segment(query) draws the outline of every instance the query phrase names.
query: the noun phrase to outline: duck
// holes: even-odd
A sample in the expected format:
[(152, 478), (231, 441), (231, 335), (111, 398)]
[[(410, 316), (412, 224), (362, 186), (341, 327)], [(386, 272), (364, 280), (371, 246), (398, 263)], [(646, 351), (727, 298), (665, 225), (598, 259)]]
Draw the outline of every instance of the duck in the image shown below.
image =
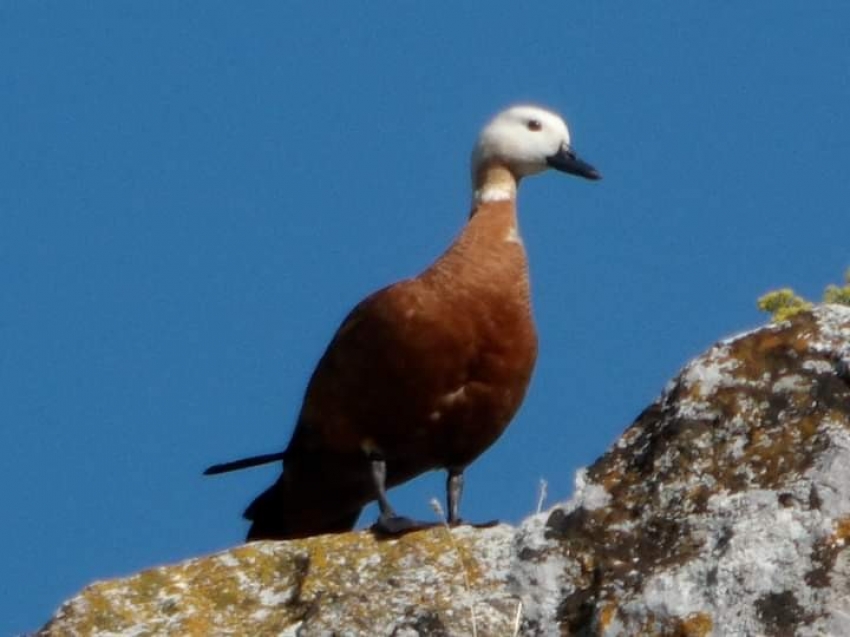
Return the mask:
[(575, 154), (566, 120), (548, 107), (520, 103), (498, 113), (481, 129), (471, 156), (472, 202), (466, 223), (447, 249), (419, 274), (379, 289), (359, 302), (342, 321), (309, 379), (291, 439), (285, 450), (210, 466), (204, 474), (214, 475), (280, 461), (283, 469), (277, 480), (250, 503), (243, 515), (251, 523), (246, 541), (293, 539), (352, 530), (366, 505), (377, 500), (380, 515), (371, 529), (382, 535), (398, 535), (427, 524), (395, 513), (386, 491), (434, 469), (446, 472), (446, 523), (461, 524), (460, 509), (465, 470), (501, 436), (523, 402), (537, 358), (538, 342), (532, 311), (528, 261), (518, 224), (517, 191), (522, 179), (552, 170), (594, 181), (602, 178), (598, 170)]

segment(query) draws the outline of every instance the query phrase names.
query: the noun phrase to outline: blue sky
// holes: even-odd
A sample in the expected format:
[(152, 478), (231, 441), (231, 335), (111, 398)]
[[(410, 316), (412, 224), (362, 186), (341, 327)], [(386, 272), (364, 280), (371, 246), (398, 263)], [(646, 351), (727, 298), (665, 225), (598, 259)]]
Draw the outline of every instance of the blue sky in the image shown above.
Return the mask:
[[(721, 337), (762, 322), (754, 300), (768, 289), (786, 285), (814, 297), (847, 268), (850, 131), (850, 5), (836, 1), (811, 4), (779, 0), (771, 3), (486, 3), (234, 3), (5, 2), (0, 10), (0, 274), (0, 449), (1, 511), (0, 635), (35, 629), (86, 583), (234, 546), (247, 530), (239, 512), (277, 473), (275, 466), (213, 479), (200, 477), (206, 464), (281, 449), (287, 442), (307, 377), (341, 318), (365, 293), (422, 269), (447, 245), (464, 221), (468, 203), (468, 156), (479, 128), (494, 112), (516, 101), (538, 101), (566, 114), (577, 150), (606, 176), (598, 184), (552, 174), (526, 181), (520, 195), (521, 224), (530, 256), (541, 353), (527, 402), (506, 435), (468, 471), (463, 516), (516, 522), (534, 509), (539, 478), (548, 479), (550, 501), (569, 497), (575, 470), (598, 457), (687, 360)], [(443, 494), (443, 476), (434, 474), (391, 492), (398, 510), (430, 517), (429, 498)]]

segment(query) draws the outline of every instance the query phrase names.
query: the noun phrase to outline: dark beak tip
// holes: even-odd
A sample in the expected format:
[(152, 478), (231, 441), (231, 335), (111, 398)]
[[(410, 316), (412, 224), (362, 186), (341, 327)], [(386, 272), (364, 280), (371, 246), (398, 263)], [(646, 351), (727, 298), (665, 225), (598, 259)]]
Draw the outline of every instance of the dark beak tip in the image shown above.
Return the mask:
[(594, 167), (588, 163), (578, 158), (571, 150), (564, 148), (554, 155), (547, 158), (547, 164), (554, 169), (590, 180), (596, 181), (602, 178), (601, 173)]

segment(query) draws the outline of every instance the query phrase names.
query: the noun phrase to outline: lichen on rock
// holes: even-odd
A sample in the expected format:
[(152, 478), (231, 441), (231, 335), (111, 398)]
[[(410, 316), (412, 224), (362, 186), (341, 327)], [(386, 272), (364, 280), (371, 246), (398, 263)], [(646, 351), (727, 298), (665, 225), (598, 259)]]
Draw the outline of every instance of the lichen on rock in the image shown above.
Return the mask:
[(572, 632), (607, 635), (650, 634), (850, 634), (850, 618), (842, 609), (845, 602), (836, 584), (847, 580), (838, 558), (844, 556), (844, 540), (838, 538), (850, 513), (850, 383), (844, 370), (850, 354), (850, 307), (824, 306), (786, 321), (721, 342), (690, 363), (610, 450), (588, 470), (588, 481), (604, 486), (612, 498), (607, 506), (590, 511), (579, 508), (555, 510), (549, 520), (550, 534), (557, 537), (584, 567), (580, 578), (584, 584), (563, 600), (559, 616), (563, 627)]
[(381, 542), (365, 531), (286, 542), (261, 542), (89, 587), (61, 607), (40, 635), (457, 635), (850, 635), (850, 389), (850, 306), (824, 305), (720, 342), (689, 363), (600, 459), (577, 475), (575, 496), (548, 512), (532, 516), (515, 529), (506, 525), (485, 529), (440, 527)]

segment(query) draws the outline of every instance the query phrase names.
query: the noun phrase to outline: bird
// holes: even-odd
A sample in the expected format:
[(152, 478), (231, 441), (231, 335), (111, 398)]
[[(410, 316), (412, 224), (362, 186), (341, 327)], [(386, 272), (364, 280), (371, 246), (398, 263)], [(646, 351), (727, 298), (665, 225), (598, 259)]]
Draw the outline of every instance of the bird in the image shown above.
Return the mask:
[(377, 499), (380, 514), (372, 528), (377, 534), (398, 535), (427, 524), (397, 514), (388, 499), (387, 490), (430, 470), (446, 470), (446, 521), (453, 526), (462, 523), (459, 510), (466, 468), (501, 436), (523, 401), (537, 357), (538, 343), (532, 312), (526, 251), (518, 229), (516, 191), (522, 179), (552, 169), (591, 180), (601, 179), (599, 171), (576, 155), (566, 121), (552, 109), (530, 104), (518, 104), (499, 112), (482, 128), (471, 156), (472, 202), (467, 222), (449, 247), (417, 276), (398, 281), (367, 296), (344, 318), (309, 379), (292, 437), (285, 450), (211, 466), (203, 473), (213, 475), (279, 461), (284, 464), (279, 478), (249, 504), (243, 515), (251, 523), (246, 540), (284, 540), (353, 530), (364, 506)]

